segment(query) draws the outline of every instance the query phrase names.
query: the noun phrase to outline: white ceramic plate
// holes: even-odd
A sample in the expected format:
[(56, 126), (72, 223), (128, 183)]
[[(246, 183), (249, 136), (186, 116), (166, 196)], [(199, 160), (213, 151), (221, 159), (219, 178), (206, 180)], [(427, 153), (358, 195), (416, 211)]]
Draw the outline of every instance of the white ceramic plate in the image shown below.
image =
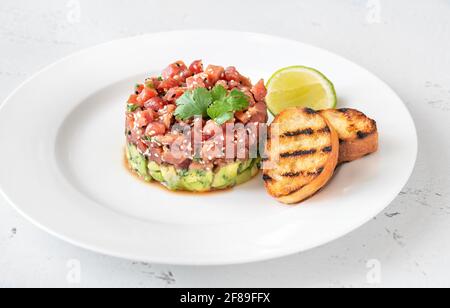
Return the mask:
[[(417, 151), (416, 129), (410, 115), (399, 97), (385, 84), (366, 70), (340, 57), (323, 50), (293, 41), (259, 34), (226, 32), (189, 31), (154, 34), (116, 41), (86, 50), (56, 63), (33, 77), (12, 94), (0, 109), (0, 186), (3, 194), (17, 210), (34, 223), (55, 236), (79, 246), (105, 254), (137, 260), (166, 264), (207, 265), (230, 264), (257, 261), (288, 255), (315, 247), (339, 238), (372, 219), (394, 199), (406, 183), (413, 169)], [(206, 63), (236, 66), (244, 74), (250, 75), (253, 79), (268, 78), (279, 68), (292, 65), (305, 65), (318, 68), (334, 82), (340, 98), (340, 107), (355, 107), (377, 120), (381, 137), (379, 153), (342, 167), (328, 186), (317, 195), (299, 206), (290, 207), (279, 204), (266, 194), (260, 178), (231, 191), (206, 195), (182, 195), (170, 193), (151, 185), (144, 184), (129, 174), (123, 164), (125, 102), (134, 84), (151, 74), (157, 74), (168, 64), (179, 59), (190, 60), (201, 59)]]

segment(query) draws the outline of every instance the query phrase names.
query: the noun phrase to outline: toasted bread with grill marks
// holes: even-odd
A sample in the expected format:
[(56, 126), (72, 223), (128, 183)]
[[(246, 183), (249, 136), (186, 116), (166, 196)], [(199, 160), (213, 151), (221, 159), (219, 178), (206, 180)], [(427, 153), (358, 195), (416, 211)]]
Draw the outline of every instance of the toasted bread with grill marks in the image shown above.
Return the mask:
[(369, 118), (361, 112), (354, 109), (331, 109), (320, 111), (320, 115), (327, 119), (331, 126), (335, 129), (339, 136), (340, 144), (339, 163), (350, 162), (361, 158), (378, 150), (378, 134), (377, 125), (375, 121)]
[(278, 115), (270, 126), (269, 139), (267, 145), (267, 159), (264, 164), (264, 178), (266, 189), (271, 195), (284, 204), (295, 204), (307, 199), (321, 189), (332, 177), (338, 161), (339, 147), (339, 139), (337, 133), (327, 120), (314, 110), (305, 108), (292, 108), (284, 111)]

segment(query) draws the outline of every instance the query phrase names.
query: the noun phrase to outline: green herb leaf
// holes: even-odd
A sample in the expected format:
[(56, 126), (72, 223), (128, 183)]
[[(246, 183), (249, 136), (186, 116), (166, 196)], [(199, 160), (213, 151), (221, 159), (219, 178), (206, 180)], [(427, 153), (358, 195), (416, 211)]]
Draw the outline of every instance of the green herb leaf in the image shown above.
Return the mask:
[(214, 121), (219, 125), (221, 125), (229, 121), (234, 118), (234, 112), (226, 112), (215, 118)]
[(248, 97), (242, 92), (236, 89), (233, 90), (228, 94), (227, 90), (219, 84), (210, 91), (204, 88), (198, 88), (192, 91), (185, 92), (176, 102), (177, 106), (178, 106), (175, 112), (176, 117), (182, 120), (186, 120), (196, 116), (209, 117), (221, 125), (232, 119), (234, 117), (234, 113), (248, 108), (249, 104)]
[(233, 89), (229, 95), (226, 100), (227, 103), (231, 105), (233, 110), (235, 111), (239, 111), (248, 108), (249, 104), (248, 97), (242, 92), (236, 89)]
[(209, 106), (212, 102), (212, 98), (211, 94), (207, 89), (203, 88), (198, 88), (193, 91), (189, 91), (184, 93), (176, 102), (178, 107), (175, 111), (175, 116), (182, 120), (186, 120), (196, 116), (207, 117), (207, 110)]
[(127, 106), (127, 110), (128, 112), (132, 112), (136, 111), (139, 107), (138, 105), (132, 104), (128, 104)]
[[(245, 109), (249, 106), (248, 97), (242, 92), (236, 89), (232, 90), (228, 96), (226, 95), (226, 91), (221, 85), (212, 90), (217, 94), (213, 94), (213, 97), (221, 97), (221, 99), (216, 101), (208, 108), (207, 112), (209, 117), (214, 120), (217, 124), (221, 125), (225, 123), (233, 118), (235, 112)], [(224, 94), (220, 87), (225, 91), (225, 96)]]
[(229, 104), (227, 104), (223, 101), (216, 101), (209, 107), (207, 111), (208, 115), (210, 118), (215, 120), (221, 116), (221, 115), (232, 112), (233, 110)]
[(215, 86), (211, 91), (211, 93), (213, 100), (214, 101), (221, 101), (225, 99), (227, 95), (227, 90), (221, 85), (217, 85), (219, 86)]

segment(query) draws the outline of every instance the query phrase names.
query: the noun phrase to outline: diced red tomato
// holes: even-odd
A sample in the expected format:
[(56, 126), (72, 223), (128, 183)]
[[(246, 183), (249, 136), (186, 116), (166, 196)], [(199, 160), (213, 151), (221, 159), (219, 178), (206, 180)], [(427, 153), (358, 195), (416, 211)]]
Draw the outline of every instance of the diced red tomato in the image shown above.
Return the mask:
[(145, 88), (144, 88), (137, 98), (137, 104), (142, 107), (146, 102), (152, 98), (157, 96), (158, 94), (156, 90), (147, 87)]
[(152, 123), (150, 123), (147, 127), (145, 133), (145, 135), (152, 137), (155, 136), (164, 135), (166, 132), (166, 127), (164, 124), (156, 122)]
[(157, 96), (156, 96), (147, 101), (144, 106), (147, 108), (152, 110), (156, 112), (163, 108), (165, 104), (164, 100), (161, 97)]
[(174, 87), (178, 87), (180, 85), (180, 81), (176, 80), (172, 78), (167, 78), (169, 79), (164, 80), (159, 84), (158, 89), (159, 90), (168, 90)]
[(137, 112), (135, 117), (135, 121), (137, 121), (138, 128), (139, 127), (144, 127), (148, 125), (149, 123), (153, 122), (155, 115), (153, 111), (154, 110), (148, 109), (146, 110)]
[(240, 74), (235, 67), (229, 67), (225, 69), (225, 80), (229, 81), (233, 80), (239, 82), (241, 78), (241, 76)]
[(260, 102), (264, 101), (265, 98), (267, 94), (267, 90), (264, 83), (264, 80), (261, 79), (258, 83), (254, 85), (251, 91), (253, 94), (256, 100), (256, 101)]
[(184, 94), (185, 90), (185, 89), (178, 87), (177, 88), (173, 88), (168, 91), (164, 99), (169, 102), (173, 102), (175, 101)]
[(214, 85), (220, 78), (221, 80), (222, 75), (224, 72), (225, 71), (223, 67), (219, 66), (209, 65), (205, 71), (205, 72), (208, 76), (208, 80), (210, 84)]
[(189, 70), (193, 76), (194, 75), (204, 72), (203, 71), (203, 64), (202, 60), (196, 60), (190, 65)]
[(182, 61), (178, 61), (168, 66), (167, 68), (163, 70), (162, 75), (163, 79), (167, 79), (177, 77), (175, 76), (181, 77), (181, 74), (186, 72), (188, 70), (184, 62)]
[(202, 88), (206, 88), (206, 84), (205, 79), (207, 80), (208, 76), (204, 73), (200, 73), (191, 77), (186, 80), (188, 90), (189, 89)]
[(138, 104), (137, 97), (138, 99), (138, 95), (134, 94), (130, 96), (128, 100), (128, 104)]

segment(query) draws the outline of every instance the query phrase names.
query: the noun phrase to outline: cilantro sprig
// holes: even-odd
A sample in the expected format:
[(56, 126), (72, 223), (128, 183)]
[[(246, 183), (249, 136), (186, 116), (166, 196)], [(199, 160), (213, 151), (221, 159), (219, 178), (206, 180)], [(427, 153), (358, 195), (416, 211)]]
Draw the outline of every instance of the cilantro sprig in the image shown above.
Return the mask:
[(236, 89), (232, 90), (227, 96), (226, 91), (224, 88), (226, 94), (220, 93), (220, 97), (208, 108), (207, 112), (209, 117), (214, 120), (217, 124), (221, 125), (230, 120), (234, 117), (234, 113), (246, 109), (249, 105), (248, 98), (244, 93)]
[(207, 117), (207, 110), (209, 106), (212, 102), (212, 95), (207, 89), (203, 88), (198, 88), (193, 91), (188, 91), (183, 94), (176, 102), (178, 107), (175, 111), (175, 116), (183, 120), (189, 119), (195, 116)]
[(234, 88), (230, 93), (222, 86), (218, 85), (210, 91), (204, 88), (198, 88), (192, 91), (187, 92), (177, 100), (177, 108), (175, 112), (175, 116), (182, 120), (186, 120), (196, 116), (208, 117), (214, 120), (217, 124), (221, 125), (232, 119), (234, 117), (234, 113), (248, 108), (249, 104), (248, 97), (242, 92)]

